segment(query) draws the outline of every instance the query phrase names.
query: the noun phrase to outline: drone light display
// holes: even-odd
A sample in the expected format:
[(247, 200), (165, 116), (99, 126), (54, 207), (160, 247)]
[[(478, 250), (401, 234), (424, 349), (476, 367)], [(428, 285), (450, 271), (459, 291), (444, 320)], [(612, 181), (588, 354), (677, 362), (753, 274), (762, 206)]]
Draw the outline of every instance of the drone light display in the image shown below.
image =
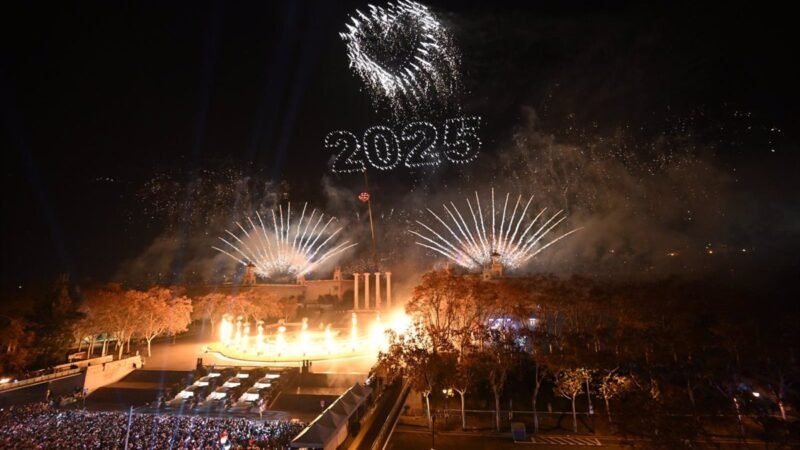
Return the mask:
[(399, 136), (391, 128), (381, 125), (368, 128), (360, 141), (352, 132), (341, 130), (333, 131), (327, 135), (324, 142), (325, 147), (336, 152), (332, 160), (331, 169), (334, 173), (353, 173), (366, 171), (367, 166), (383, 171), (392, 170), (400, 166), (413, 169), (440, 165), (443, 158), (452, 163), (461, 164), (471, 162), (478, 157), (482, 142), (479, 136), (480, 116), (464, 116), (446, 119), (440, 131), (432, 122), (418, 121), (412, 122), (403, 127)]

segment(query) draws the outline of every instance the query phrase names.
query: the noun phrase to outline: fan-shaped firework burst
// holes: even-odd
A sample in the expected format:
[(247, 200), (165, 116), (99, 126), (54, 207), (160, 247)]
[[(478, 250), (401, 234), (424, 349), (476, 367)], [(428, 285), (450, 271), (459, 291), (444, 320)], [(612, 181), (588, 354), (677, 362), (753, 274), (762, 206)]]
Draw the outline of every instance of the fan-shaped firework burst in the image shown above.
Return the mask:
[(248, 216), (247, 227), (238, 222), (236, 224), (242, 235), (225, 230), (230, 239), (223, 237), (218, 238), (227, 245), (227, 250), (217, 247), (211, 247), (244, 265), (253, 264), (258, 275), (268, 278), (283, 278), (304, 275), (329, 259), (357, 245), (346, 241), (334, 246), (335, 238), (343, 228), (338, 228), (333, 231), (327, 230), (335, 218), (331, 216), (326, 219), (324, 214), (315, 209), (306, 217), (307, 202), (296, 223), (292, 223), (291, 204), (287, 205), (285, 217), (282, 205), (271, 211), (272, 228), (269, 224), (270, 217), (263, 218), (256, 212), (255, 220)]
[(368, 15), (356, 9), (356, 14), (346, 26), (349, 31), (339, 34), (347, 44), (347, 51), (351, 66), (371, 91), (375, 102), (380, 103), (380, 98), (386, 98), (395, 112), (412, 111), (423, 105), (444, 105), (458, 90), (459, 82), (457, 53), (446, 30), (425, 5), (410, 1), (402, 0), (395, 3), (389, 3), (384, 7), (369, 6)]
[(453, 202), (443, 207), (449, 220), (445, 220), (430, 209), (426, 209), (444, 229), (438, 231), (422, 222), (415, 222), (424, 229), (423, 233), (410, 229), (411, 233), (422, 239), (417, 244), (443, 255), (465, 268), (474, 269), (490, 264), (493, 254), (499, 255), (500, 259), (504, 266), (513, 269), (524, 265), (532, 258), (550, 246), (580, 229), (575, 229), (561, 235), (543, 245), (542, 239), (566, 218), (562, 210), (545, 219), (546, 208), (541, 210), (533, 219), (529, 219), (527, 213), (533, 199), (533, 195), (524, 204), (521, 194), (516, 200), (512, 209), (508, 208), (510, 195), (506, 194), (502, 209), (502, 214), (498, 217), (495, 201), (494, 189), (491, 190), (491, 206), (484, 213), (477, 191), (474, 205), (468, 197), (466, 201), (469, 211), (469, 216), (465, 217)]

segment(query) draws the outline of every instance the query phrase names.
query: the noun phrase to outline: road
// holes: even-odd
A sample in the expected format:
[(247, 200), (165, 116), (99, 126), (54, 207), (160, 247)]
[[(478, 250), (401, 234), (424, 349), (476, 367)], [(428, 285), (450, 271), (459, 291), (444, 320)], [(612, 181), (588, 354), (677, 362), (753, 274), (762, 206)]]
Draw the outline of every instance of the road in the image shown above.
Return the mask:
[[(481, 449), (506, 450), (538, 449), (547, 450), (570, 450), (598, 448), (616, 450), (639, 448), (631, 442), (615, 436), (567, 435), (538, 435), (535, 442), (514, 443), (508, 433), (495, 436), (491, 433), (451, 432), (442, 433), (437, 431), (435, 438), (435, 450), (477, 450)], [(431, 450), (431, 434), (429, 430), (420, 427), (398, 426), (392, 436), (386, 450)], [(743, 449), (764, 448), (764, 441), (750, 440), (746, 443), (734, 438), (716, 439), (710, 443), (696, 443), (697, 448), (722, 449)], [(792, 446), (775, 448), (798, 448)]]
[[(575, 450), (575, 446), (546, 444), (542, 445), (528, 444), (515, 444), (509, 436), (487, 436), (464, 433), (449, 433), (445, 435), (437, 432), (435, 439), (435, 450), (480, 450), (484, 449), (503, 450), (513, 450), (534, 449), (538, 448), (552, 450)], [(429, 430), (411, 430), (397, 427), (391, 438), (386, 450), (431, 450), (431, 434)], [(587, 449), (596, 448), (612, 449), (616, 450), (631, 447), (603, 446), (601, 447), (587, 447)]]

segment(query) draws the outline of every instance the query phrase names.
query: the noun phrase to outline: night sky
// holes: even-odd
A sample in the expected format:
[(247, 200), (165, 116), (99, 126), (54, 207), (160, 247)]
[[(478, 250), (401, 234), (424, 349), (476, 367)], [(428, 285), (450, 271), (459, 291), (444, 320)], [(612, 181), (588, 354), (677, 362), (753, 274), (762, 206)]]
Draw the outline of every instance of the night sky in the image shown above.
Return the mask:
[[(359, 79), (349, 70), (344, 44), (339, 37), (349, 14), (365, 2), (68, 2), (3, 6), (4, 40), (0, 47), (0, 146), (3, 152), (2, 235), (2, 289), (52, 280), (57, 272), (69, 272), (75, 280), (102, 280), (118, 276), (125, 262), (136, 258), (165, 232), (167, 218), (151, 214), (140, 193), (158, 173), (188, 180), (206, 170), (230, 169), (286, 183), (293, 201), (308, 200), (323, 207), (337, 205), (330, 197), (330, 184), (357, 193), (363, 181), (359, 176), (325, 177), (329, 155), (321, 142), (332, 129), (360, 130), (390, 120), (373, 109)], [(743, 265), (773, 265), (779, 273), (796, 265), (800, 241), (798, 154), (800, 104), (796, 18), (778, 5), (734, 3), (717, 6), (672, 2), (659, 6), (634, 2), (428, 2), (450, 30), (463, 58), (464, 111), (484, 117), (482, 161), (499, 160), (525, 130), (534, 110), (537, 130), (558, 142), (579, 144), (625, 130), (645, 149), (668, 129), (689, 138), (682, 140), (725, 180), (724, 209), (704, 231), (693, 230), (687, 241), (702, 253), (707, 242), (758, 253), (759, 257)], [(465, 169), (443, 168), (435, 174), (371, 174), (377, 210), (419, 194), (446, 195), (449, 189), (470, 192), (469, 184), (493, 183)], [(574, 253), (575, 265), (586, 271), (585, 253)], [(606, 244), (594, 239), (590, 244), (602, 254)], [(643, 201), (662, 204), (658, 196)], [(590, 129), (591, 138), (575, 132)]]

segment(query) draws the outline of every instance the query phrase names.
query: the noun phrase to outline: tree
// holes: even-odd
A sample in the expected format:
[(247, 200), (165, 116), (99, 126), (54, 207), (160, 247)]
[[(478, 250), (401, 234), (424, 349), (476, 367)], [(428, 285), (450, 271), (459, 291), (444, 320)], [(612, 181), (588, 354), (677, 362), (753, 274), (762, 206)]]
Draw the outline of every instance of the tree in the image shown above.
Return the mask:
[(448, 364), (447, 367), (453, 367), (454, 370), (449, 371), (449, 384), (453, 390), (459, 394), (461, 402), (461, 429), (466, 430), (465, 401), (466, 394), (472, 389), (476, 379), (480, 374), (480, 360), (474, 352), (467, 352), (460, 355), (452, 355), (452, 359), (455, 359), (455, 364)]
[(109, 308), (107, 319), (111, 330), (116, 339), (116, 348), (118, 352), (118, 358), (121, 359), (126, 342), (129, 342), (135, 330), (136, 322), (136, 318), (138, 314), (137, 308), (139, 305), (139, 300), (142, 295), (141, 291), (127, 290), (122, 293), (122, 297), (113, 307)]
[(742, 414), (742, 408), (739, 389), (741, 383), (741, 378), (737, 375), (734, 376), (717, 378), (712, 384), (723, 397), (731, 403), (736, 416), (740, 434), (743, 439), (745, 436), (745, 429)]
[[(78, 321), (73, 329), (74, 333), (82, 334), (89, 337), (89, 341), (87, 351), (87, 358), (93, 357), (94, 351), (98, 336), (110, 333), (108, 318), (114, 313), (114, 307), (116, 300), (121, 297), (121, 287), (116, 284), (109, 284), (90, 288), (83, 297), (79, 310), (84, 316)], [(107, 343), (107, 338), (103, 343), (103, 347), (100, 354), (104, 357)]]
[[(121, 358), (125, 343), (130, 337), (134, 330), (136, 312), (136, 307), (138, 303), (138, 291), (125, 291), (119, 283), (109, 283), (88, 290), (83, 300), (81, 308), (91, 324), (95, 334), (106, 333), (104, 344), (102, 353), (104, 356), (109, 335), (113, 335), (116, 340), (116, 348), (118, 352), (118, 357)], [(93, 342), (89, 354), (92, 354)]]
[(229, 296), (225, 299), (227, 312), (236, 317), (240, 316), (245, 320), (254, 322), (270, 315), (270, 305), (266, 302), (275, 297), (272, 296), (266, 297), (260, 295), (252, 290), (247, 290)]
[[(79, 353), (83, 347), (83, 343), (87, 341), (87, 337), (91, 342), (91, 323), (89, 318), (83, 313), (82, 316), (71, 324), (70, 329), (71, 335), (77, 350)], [(87, 357), (88, 355), (88, 348), (87, 350)]]
[(497, 330), (489, 330), (488, 334), (490, 345), (484, 350), (484, 363), (487, 368), (488, 379), (495, 401), (495, 419), (496, 431), (500, 432), (500, 400), (505, 387), (509, 372), (518, 362), (519, 349), (516, 342), (517, 334), (510, 328)]
[(784, 372), (778, 368), (775, 372), (770, 373), (771, 377), (769, 382), (767, 383), (768, 391), (778, 407), (782, 419), (785, 423), (787, 420), (786, 409), (785, 405), (786, 399), (787, 389), (790, 383), (788, 382)]
[(788, 321), (784, 318), (777, 323), (773, 323), (769, 330), (773, 332), (770, 340), (766, 338), (760, 349), (756, 352), (759, 356), (754, 368), (758, 376), (759, 382), (765, 389), (764, 394), (775, 403), (781, 416), (783, 422), (787, 422), (786, 404), (790, 389), (800, 380), (800, 371), (791, 348), (786, 349), (786, 342), (796, 342), (800, 336), (792, 336), (797, 333), (797, 325), (790, 317)]
[(2, 346), (2, 351), (0, 351), (0, 373), (21, 371), (29, 364), (32, 355), (30, 347), (36, 335), (29, 329), (27, 321), (23, 317), (0, 316), (0, 343)]
[(630, 388), (630, 378), (618, 374), (618, 367), (607, 371), (601, 378), (599, 386), (599, 391), (604, 400), (609, 423), (612, 423), (612, 416), (609, 404), (610, 399), (621, 394)]
[(0, 329), (0, 341), (4, 349), (4, 353), (9, 354), (14, 354), (27, 339), (26, 326), (26, 321), (20, 317), (3, 317), (6, 322)]
[(190, 300), (185, 297), (176, 297), (172, 290), (161, 287), (154, 287), (144, 292), (138, 291), (129, 295), (138, 303), (133, 307), (136, 313), (137, 331), (147, 342), (148, 356), (152, 356), (151, 349), (152, 340), (163, 333), (175, 334), (186, 330), (191, 320), (192, 305)]
[(416, 324), (403, 335), (391, 337), (391, 343), (388, 350), (379, 354), (379, 363), (391, 370), (397, 367), (403, 368), (414, 389), (425, 397), (426, 411), (429, 427), (433, 426), (430, 401), (430, 397), (437, 387), (443, 385), (444, 372), (449, 352), (437, 352), (433, 346), (431, 338), (425, 329)]
[(190, 299), (185, 296), (176, 296), (169, 300), (168, 303), (169, 312), (168, 316), (170, 320), (165, 332), (174, 336), (179, 333), (187, 331), (191, 320), (192, 304)]
[(556, 383), (555, 387), (557, 394), (571, 400), (573, 423), (573, 432), (577, 434), (577, 424), (576, 401), (577, 396), (582, 392), (585, 381), (590, 377), (589, 371), (584, 368), (575, 368), (561, 371), (556, 378)]
[(540, 351), (539, 348), (543, 342), (547, 342), (547, 332), (545, 328), (532, 325), (526, 325), (521, 331), (520, 335), (526, 338), (526, 349), (529, 358), (528, 362), (533, 366), (533, 377), (532, 406), (534, 417), (534, 433), (538, 433), (539, 429), (539, 419), (537, 407), (537, 403), (543, 382), (550, 374), (547, 364), (547, 355), (544, 351)]
[(297, 315), (298, 307), (298, 302), (295, 298), (289, 297), (276, 298), (271, 299), (271, 304), (270, 313), (268, 316), (282, 319), (291, 320)]
[(270, 317), (272, 318), (287, 319), (294, 317), (298, 307), (296, 299), (286, 297), (280, 298), (274, 295), (256, 291), (251, 289), (234, 294), (228, 294), (216, 292), (207, 294), (196, 300), (193, 307), (193, 319), (208, 321), (211, 325), (211, 333), (214, 334), (215, 328), (225, 314), (229, 314), (236, 318), (240, 316), (245, 320), (253, 322)]
[(210, 331), (214, 336), (216, 324), (220, 322), (224, 314), (228, 313), (228, 295), (217, 292), (211, 292), (200, 297), (193, 302), (193, 319), (197, 320), (206, 321), (210, 324)]
[(431, 339), (431, 345), (436, 349), (447, 346), (456, 329), (456, 321), (459, 315), (458, 311), (462, 309), (462, 305), (470, 295), (470, 289), (465, 279), (446, 270), (429, 272), (423, 275), (422, 283), (414, 288), (411, 299), (406, 306), (406, 311), (425, 328)]
[(534, 387), (532, 397), (532, 403), (534, 418), (534, 433), (538, 433), (539, 429), (539, 420), (537, 408), (537, 402), (541, 387), (548, 374), (548, 369), (543, 363), (541, 358), (534, 356), (533, 360), (534, 372)]
[(461, 296), (453, 299), (452, 341), (461, 354), (473, 347), (478, 339), (480, 345), (486, 337), (485, 328), (492, 316), (501, 315), (506, 312), (502, 307), (501, 300), (506, 299), (500, 293), (506, 292), (502, 287), (507, 280), (492, 282), (483, 281), (479, 278), (462, 278), (461, 282), (465, 288)]
[[(625, 406), (636, 413), (628, 415), (624, 421), (619, 424), (619, 430), (622, 435), (628, 435), (638, 438), (637, 447), (655, 450), (689, 450), (701, 447), (710, 447), (719, 446), (708, 440), (702, 439), (702, 429), (698, 421), (688, 420), (683, 416), (677, 416), (672, 413), (672, 405), (666, 404), (660, 399), (654, 399), (650, 394), (650, 387), (644, 383), (644, 391), (633, 390), (632, 395), (626, 397)], [(697, 445), (701, 443), (706, 445)]]

